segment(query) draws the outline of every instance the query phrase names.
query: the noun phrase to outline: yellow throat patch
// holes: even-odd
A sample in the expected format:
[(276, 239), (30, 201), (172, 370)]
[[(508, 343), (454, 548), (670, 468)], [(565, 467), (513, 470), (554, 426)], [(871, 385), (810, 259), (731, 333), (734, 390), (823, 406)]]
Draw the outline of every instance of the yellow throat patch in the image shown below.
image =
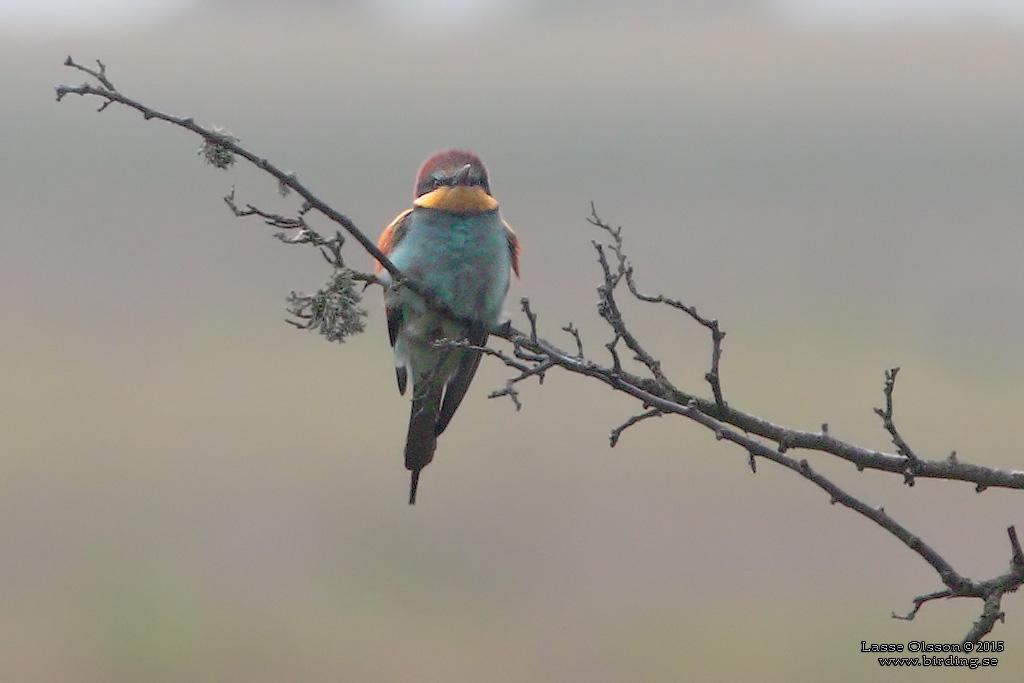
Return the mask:
[(481, 213), (494, 210), (498, 207), (498, 202), (479, 186), (472, 187), (460, 185), (454, 186), (442, 186), (417, 198), (413, 202), (414, 206), (459, 214)]

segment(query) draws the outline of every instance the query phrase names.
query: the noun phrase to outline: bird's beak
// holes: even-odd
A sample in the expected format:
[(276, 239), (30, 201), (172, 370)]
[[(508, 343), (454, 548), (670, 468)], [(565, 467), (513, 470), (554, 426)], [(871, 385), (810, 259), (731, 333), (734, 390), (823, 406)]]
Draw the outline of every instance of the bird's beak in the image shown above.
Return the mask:
[(467, 183), (472, 166), (471, 164), (466, 164), (458, 170), (452, 177), (452, 181), (454, 185), (462, 185)]

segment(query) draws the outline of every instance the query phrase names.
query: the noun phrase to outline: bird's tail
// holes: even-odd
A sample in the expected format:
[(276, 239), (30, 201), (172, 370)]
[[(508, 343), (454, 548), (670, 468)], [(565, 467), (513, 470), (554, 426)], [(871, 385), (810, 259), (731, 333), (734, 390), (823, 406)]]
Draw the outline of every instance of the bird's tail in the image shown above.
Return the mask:
[(409, 504), (415, 504), (416, 495), (420, 472), (432, 460), (436, 445), (436, 427), (441, 402), (442, 386), (433, 387), (433, 383), (427, 383), (426, 392), (418, 395), (414, 390), (405, 454), (405, 467), (411, 471), (411, 480)]

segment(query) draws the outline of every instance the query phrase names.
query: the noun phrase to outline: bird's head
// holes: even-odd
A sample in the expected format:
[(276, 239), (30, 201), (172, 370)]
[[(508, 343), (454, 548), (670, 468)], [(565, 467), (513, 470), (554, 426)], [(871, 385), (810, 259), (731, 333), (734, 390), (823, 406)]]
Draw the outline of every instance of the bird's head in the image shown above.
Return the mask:
[(435, 153), (424, 162), (417, 176), (414, 205), (418, 207), (462, 214), (492, 211), (498, 207), (497, 201), (491, 196), (486, 168), (481, 160), (473, 152), (457, 149), (449, 149)]

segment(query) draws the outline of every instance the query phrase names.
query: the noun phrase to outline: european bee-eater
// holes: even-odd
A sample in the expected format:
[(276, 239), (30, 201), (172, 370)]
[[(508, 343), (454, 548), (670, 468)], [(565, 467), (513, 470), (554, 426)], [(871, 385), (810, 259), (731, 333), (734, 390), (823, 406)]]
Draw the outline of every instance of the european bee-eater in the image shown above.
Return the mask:
[(433, 459), (437, 437), (443, 432), (464, 397), (482, 357), (479, 351), (436, 344), (439, 339), (464, 340), (475, 346), (484, 345), (492, 328), (499, 323), (512, 272), (519, 276), (519, 241), (499, 214), (498, 202), (491, 195), (486, 169), (475, 153), (452, 148), (434, 154), (422, 165), (417, 176), (413, 206), (399, 215), (382, 233), (378, 247), (404, 275), (420, 284), (465, 322), (460, 322), (429, 308), (425, 300), (406, 287), (394, 287), (391, 276), (377, 264), (378, 272), (387, 287), (384, 298), (389, 336), (394, 352), (398, 389), (404, 395), (409, 378), (413, 385), (411, 414), (405, 450), (405, 467), (411, 471), (410, 504), (415, 502), (420, 471)]

